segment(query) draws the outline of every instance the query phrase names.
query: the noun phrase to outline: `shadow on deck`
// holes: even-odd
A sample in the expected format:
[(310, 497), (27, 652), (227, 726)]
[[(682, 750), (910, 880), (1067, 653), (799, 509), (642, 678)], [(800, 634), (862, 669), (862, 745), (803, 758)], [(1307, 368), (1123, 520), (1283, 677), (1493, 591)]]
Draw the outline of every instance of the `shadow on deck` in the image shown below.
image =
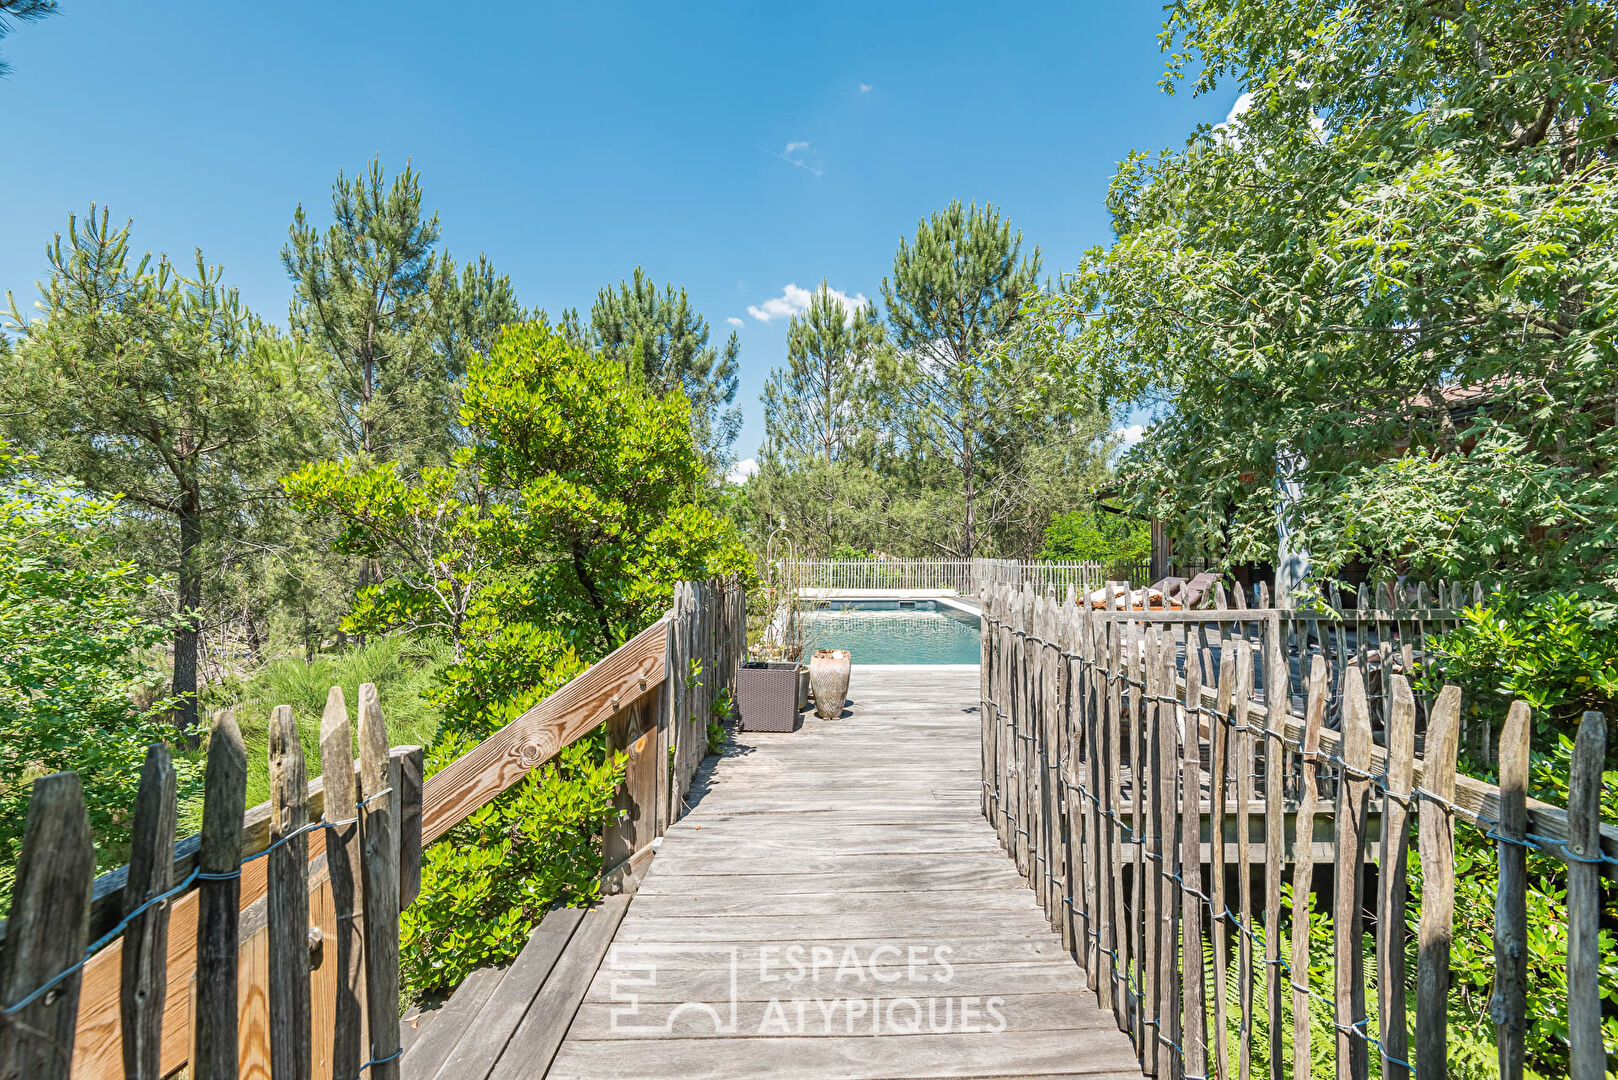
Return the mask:
[(411, 1035), (403, 1070), (407, 1078), (601, 1077), (850, 1078), (1141, 1076), (1131, 1045), (1096, 1000), (981, 812), (979, 689), (976, 668), (855, 668), (850, 709), (839, 722), (808, 717), (793, 735), (742, 734), (734, 751), (704, 764), (688, 815), (670, 827), (634, 898), (612, 897), (587, 913), (559, 910), (544, 920), (519, 960), (503, 971), (480, 973)]

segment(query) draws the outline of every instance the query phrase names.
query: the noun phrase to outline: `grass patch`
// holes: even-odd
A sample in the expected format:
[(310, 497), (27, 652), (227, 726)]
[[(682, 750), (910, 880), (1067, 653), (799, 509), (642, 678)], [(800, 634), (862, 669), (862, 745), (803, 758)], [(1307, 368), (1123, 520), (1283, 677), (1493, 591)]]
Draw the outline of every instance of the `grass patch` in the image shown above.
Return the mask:
[[(248, 751), (248, 807), (269, 799), (267, 744), (269, 711), (283, 703), (292, 707), (311, 780), (320, 773), (319, 729), (322, 711), (331, 685), (341, 686), (353, 719), (360, 683), (375, 682), (391, 745), (428, 744), (437, 732), (442, 715), (422, 699), (421, 692), (429, 687), (436, 669), (452, 657), (448, 644), (399, 636), (374, 640), (363, 647), (319, 657), (311, 664), (298, 657), (271, 662), (247, 679), (225, 681), (208, 687), (202, 697), (205, 717), (220, 708), (233, 707)], [(200, 830), (202, 805), (200, 794), (180, 807), (180, 835)], [(205, 748), (192, 755), (200, 761), (206, 758)]]

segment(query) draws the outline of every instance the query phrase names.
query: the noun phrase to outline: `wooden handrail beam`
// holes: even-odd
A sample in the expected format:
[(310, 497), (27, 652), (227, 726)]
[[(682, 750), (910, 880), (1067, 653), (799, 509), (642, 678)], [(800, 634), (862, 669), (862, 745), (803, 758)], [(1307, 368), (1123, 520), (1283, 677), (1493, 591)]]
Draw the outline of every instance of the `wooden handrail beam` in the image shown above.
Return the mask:
[(427, 845), (595, 727), (661, 685), (665, 677), (664, 664), (668, 616), (663, 617), (587, 670), (425, 781), (423, 796), (422, 843)]

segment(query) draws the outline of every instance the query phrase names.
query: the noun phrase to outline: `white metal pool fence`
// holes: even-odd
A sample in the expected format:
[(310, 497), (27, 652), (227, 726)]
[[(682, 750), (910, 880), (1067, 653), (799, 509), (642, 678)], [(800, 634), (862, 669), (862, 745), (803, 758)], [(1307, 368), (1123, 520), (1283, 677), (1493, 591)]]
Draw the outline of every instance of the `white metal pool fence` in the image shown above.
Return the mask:
[(963, 595), (981, 595), (991, 585), (1019, 586), (1028, 583), (1043, 591), (1046, 587), (1094, 589), (1110, 581), (1146, 582), (1149, 569), (1147, 560), (1091, 561), (1048, 561), (975, 558), (950, 560), (895, 559), (783, 560), (774, 566), (776, 584), (799, 589), (845, 590), (952, 590)]

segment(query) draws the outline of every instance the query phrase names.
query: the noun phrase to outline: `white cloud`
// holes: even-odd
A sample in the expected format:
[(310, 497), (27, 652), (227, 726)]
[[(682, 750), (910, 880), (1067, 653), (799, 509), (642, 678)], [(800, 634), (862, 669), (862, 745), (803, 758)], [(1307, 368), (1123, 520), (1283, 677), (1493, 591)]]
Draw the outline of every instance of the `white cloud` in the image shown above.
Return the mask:
[(1252, 108), (1254, 101), (1254, 95), (1250, 92), (1243, 92), (1236, 100), (1227, 114), (1224, 124), (1231, 124)]
[(1237, 130), (1243, 115), (1253, 107), (1254, 99), (1252, 92), (1242, 92), (1232, 105), (1224, 121), (1214, 127), (1214, 137), (1218, 142), (1240, 147), (1241, 137)]
[(1145, 432), (1145, 426), (1141, 424), (1131, 424), (1113, 430), (1113, 435), (1119, 438), (1121, 442), (1121, 447), (1126, 448), (1141, 441)]
[(731, 316), (726, 318), (726, 322), (733, 327), (739, 328), (744, 326), (744, 322), (740, 317)]
[(861, 82), (858, 87), (860, 93), (862, 94), (870, 92), (873, 88), (871, 84)]
[(759, 469), (756, 458), (747, 458), (736, 463), (727, 474), (727, 481), (733, 483), (744, 483), (749, 478), (757, 474)]
[(822, 175), (824, 171), (818, 154), (813, 154), (810, 142), (799, 140), (787, 142), (783, 151), (776, 151), (763, 147), (759, 148), (795, 167), (803, 169), (818, 177)]
[[(788, 282), (780, 296), (771, 298), (758, 305), (750, 305), (747, 310), (752, 317), (761, 322), (770, 322), (778, 318), (789, 318), (807, 309), (813, 297), (812, 291)], [(828, 287), (827, 292), (851, 317), (853, 312), (867, 303), (867, 299), (860, 293), (851, 295)]]

